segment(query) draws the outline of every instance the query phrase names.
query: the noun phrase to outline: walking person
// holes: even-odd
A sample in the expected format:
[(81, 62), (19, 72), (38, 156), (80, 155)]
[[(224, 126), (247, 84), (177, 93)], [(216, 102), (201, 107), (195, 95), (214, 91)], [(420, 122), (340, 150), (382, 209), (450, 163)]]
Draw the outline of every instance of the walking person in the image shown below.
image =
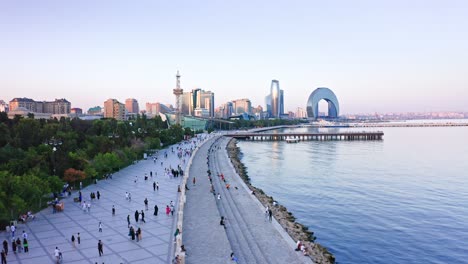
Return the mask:
[(56, 247), (56, 249), (54, 251), (54, 255), (56, 259), (56, 263), (60, 263), (61, 257), (61, 253), (58, 247)]
[[(12, 224), (10, 228), (12, 238), (16, 236), (15, 235), (16, 228), (14, 224)], [(54, 207), (55, 209), (55, 206)]]
[(264, 213), (265, 215), (265, 220), (268, 220), (269, 214), (269, 209), (268, 205), (265, 209)]
[(80, 237), (80, 233), (77, 233), (77, 237), (78, 245), (79, 245), (81, 241)]
[(145, 210), (148, 210), (148, 200), (146, 197), (144, 201), (145, 206)]
[(135, 232), (133, 227), (131, 225), (130, 230), (130, 235), (132, 240), (135, 240)]
[(179, 228), (176, 228), (176, 230), (174, 234), (174, 243), (176, 241), (177, 237), (180, 233), (180, 232)]
[(193, 177), (193, 184), (195, 187), (196, 183), (196, 179), (197, 178)]
[(7, 255), (4, 249), (2, 249), (1, 254), (1, 264), (7, 264), (6, 255), (7, 257)]
[(103, 242), (100, 240), (99, 239), (98, 246), (99, 256), (102, 256), (103, 254)]
[(159, 184), (160, 183), (156, 182), (156, 190), (159, 191)]
[(102, 222), (99, 222), (99, 232), (102, 232)]
[(144, 218), (145, 215), (143, 210), (141, 210), (141, 221), (145, 223), (146, 223), (146, 222)]
[(112, 209), (112, 216), (115, 216), (115, 208), (113, 204)]
[(75, 248), (75, 237), (72, 233), (71, 241), (74, 248)]
[(3, 251), (4, 249), (6, 256), (8, 253), (8, 241), (5, 239), (3, 242)]
[(17, 238), (15, 242), (18, 249), (18, 253), (21, 253), (22, 249), (22, 244), (20, 238)]
[(272, 221), (272, 211), (270, 208), (268, 211), (269, 219), (270, 224)]
[(88, 213), (90, 213), (91, 203), (89, 202), (88, 201), (87, 206)]
[(138, 224), (139, 214), (138, 210), (137, 209), (134, 214), (136, 224), (137, 222)]
[(142, 231), (140, 227), (139, 227), (137, 231), (138, 240), (141, 241), (142, 239)]
[(97, 197), (99, 201), (101, 195), (99, 191), (97, 191)]
[(127, 217), (128, 229), (130, 226), (130, 215), (128, 215)]
[(154, 215), (157, 216), (158, 214), (158, 207), (156, 204), (154, 207)]
[(153, 182), (153, 190), (156, 191), (156, 182)]
[(171, 210), (169, 206), (170, 205), (166, 205), (166, 215), (169, 216)]
[(13, 253), (16, 254), (17, 248), (16, 243), (17, 242), (13, 239), (11, 243)]
[(28, 242), (26, 238), (24, 238), (23, 241), (23, 245), (24, 251), (25, 253), (29, 252)]

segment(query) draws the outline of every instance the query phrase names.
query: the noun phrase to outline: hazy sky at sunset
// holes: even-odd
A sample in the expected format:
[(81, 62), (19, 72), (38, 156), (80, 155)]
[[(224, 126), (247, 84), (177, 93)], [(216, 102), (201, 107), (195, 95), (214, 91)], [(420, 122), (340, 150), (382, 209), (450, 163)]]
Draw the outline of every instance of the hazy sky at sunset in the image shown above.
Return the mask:
[(0, 99), (8, 101), (15, 97), (28, 97), (37, 100), (51, 100), (64, 97), (72, 102), (72, 107), (80, 107), (86, 110), (93, 105), (102, 105), (107, 98), (115, 98), (123, 102), (128, 97), (136, 98), (143, 109), (146, 102), (174, 103), (172, 89), (175, 85), (175, 72), (180, 69), (182, 89), (188, 90), (198, 87), (215, 92), (215, 105), (237, 98), (249, 98), (255, 106), (263, 103), (272, 79), (278, 79), (285, 94), (285, 110), (292, 110), (305, 106), (309, 94), (317, 87), (329, 87), (338, 95), (342, 113), (424, 111), (468, 111), (468, 1), (433, 1), (429, 0), (381, 1), (195, 1), (98, 1), (0, 0)]

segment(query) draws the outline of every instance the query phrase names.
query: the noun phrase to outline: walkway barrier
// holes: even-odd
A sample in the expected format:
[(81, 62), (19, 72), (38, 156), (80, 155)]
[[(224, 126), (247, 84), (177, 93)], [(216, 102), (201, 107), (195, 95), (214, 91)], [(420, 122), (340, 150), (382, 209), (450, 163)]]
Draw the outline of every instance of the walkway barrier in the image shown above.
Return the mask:
[(184, 208), (186, 201), (186, 191), (185, 186), (187, 186), (190, 175), (190, 168), (192, 164), (193, 159), (200, 148), (213, 137), (208, 136), (200, 143), (192, 154), (188, 162), (182, 181), (181, 190), (179, 198), (178, 203), (177, 219), (176, 226), (179, 230), (179, 234), (175, 238), (175, 249), (174, 258), (179, 258), (177, 264), (185, 264), (185, 251), (181, 250), (183, 234), (183, 222)]

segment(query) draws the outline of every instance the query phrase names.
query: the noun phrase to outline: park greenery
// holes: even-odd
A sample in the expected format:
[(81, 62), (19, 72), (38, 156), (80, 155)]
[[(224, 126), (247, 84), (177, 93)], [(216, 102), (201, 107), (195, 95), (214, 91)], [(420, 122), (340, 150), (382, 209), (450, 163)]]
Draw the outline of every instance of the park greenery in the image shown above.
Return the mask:
[(19, 214), (40, 209), (51, 198), (51, 194), (62, 192), (65, 182), (73, 186), (78, 183), (89, 184), (107, 174), (115, 172), (143, 157), (143, 153), (158, 149), (164, 146), (180, 142), (187, 135), (194, 135), (190, 129), (184, 129), (177, 125), (169, 127), (158, 117), (149, 119), (144, 116), (137, 116), (135, 120), (127, 121), (118, 121), (114, 119), (88, 120), (62, 118), (45, 120), (46, 119), (23, 118), (18, 116), (9, 120), (5, 112), (0, 112), (0, 225), (17, 218)]
[[(35, 119), (32, 114), (25, 118), (18, 116), (12, 119), (8, 119), (6, 112), (0, 112), (0, 227), (28, 211), (35, 211), (44, 207), (52, 198), (52, 194), (57, 194), (63, 192), (64, 184), (68, 183), (70, 187), (74, 187), (81, 182), (86, 185), (103, 178), (104, 176), (119, 170), (142, 158), (143, 154), (181, 141), (186, 135), (193, 136), (194, 132), (190, 129), (175, 125), (169, 127), (160, 117), (148, 118), (144, 115), (128, 121), (118, 121), (114, 119), (87, 120), (63, 118), (57, 119)], [(235, 120), (229, 129), (248, 129), (248, 128), (298, 124), (300, 121), (290, 120), (270, 119), (272, 120)], [(213, 126), (209, 126), (208, 132), (213, 131)], [(195, 131), (199, 133), (204, 131)]]

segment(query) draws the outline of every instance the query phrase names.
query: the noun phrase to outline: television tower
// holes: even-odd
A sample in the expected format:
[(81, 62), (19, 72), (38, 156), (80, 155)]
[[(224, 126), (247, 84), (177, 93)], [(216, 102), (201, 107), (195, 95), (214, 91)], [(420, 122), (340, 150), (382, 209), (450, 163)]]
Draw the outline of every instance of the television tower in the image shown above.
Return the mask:
[(181, 74), (180, 76), (179, 71), (177, 71), (176, 80), (176, 87), (177, 88), (173, 89), (173, 94), (175, 95), (176, 99), (176, 113), (175, 111), (176, 117), (176, 124), (181, 124), (181, 110), (180, 97), (183, 93), (183, 89), (180, 88), (180, 80)]

